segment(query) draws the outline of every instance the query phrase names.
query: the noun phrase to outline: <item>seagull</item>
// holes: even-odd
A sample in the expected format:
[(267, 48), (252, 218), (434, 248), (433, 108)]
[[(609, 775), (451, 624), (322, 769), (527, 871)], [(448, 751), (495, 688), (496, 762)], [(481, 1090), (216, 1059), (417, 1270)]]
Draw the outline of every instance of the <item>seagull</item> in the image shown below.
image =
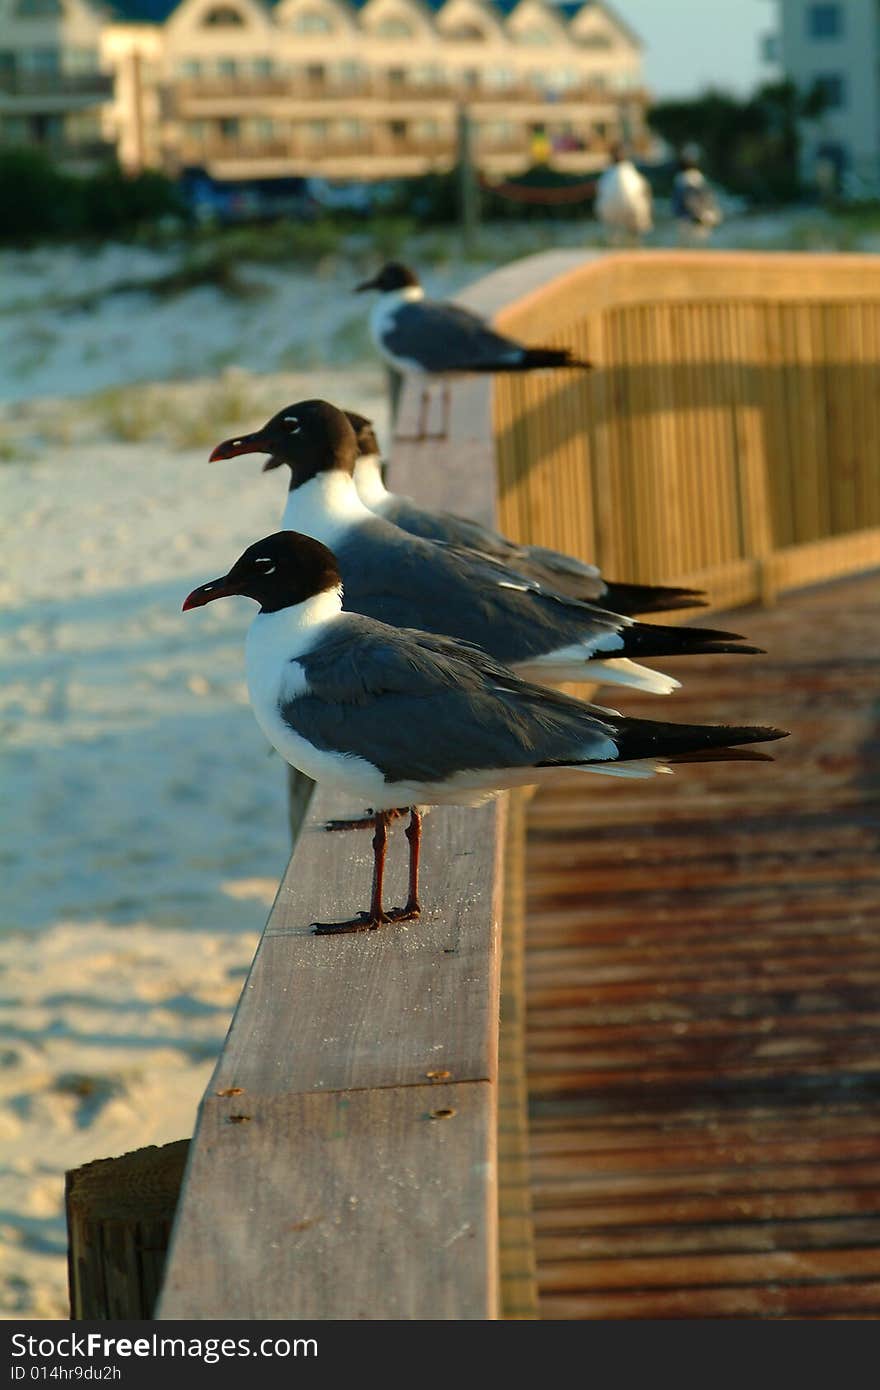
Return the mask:
[[(421, 506), (411, 498), (390, 492), (384, 485), (379, 446), (370, 420), (354, 411), (344, 412), (356, 433), (359, 452), (353, 476), (359, 497), (369, 510), (410, 534), (453, 545), (497, 560), (559, 593), (593, 603), (617, 614), (643, 614), (705, 605), (702, 594), (694, 589), (620, 583), (605, 580), (597, 567), (548, 548), (518, 544), (470, 519)], [(264, 464), (264, 472), (283, 463), (283, 459), (272, 457)]]
[[(250, 545), (226, 574), (193, 590), (182, 604), (185, 612), (230, 595), (244, 595), (260, 604), (246, 638), (246, 673), (251, 705), (262, 731), (287, 763), (369, 811), (374, 820), (372, 890), (369, 910), (340, 922), (311, 924), (317, 934), (355, 933), (418, 918), (421, 909), (418, 878), (422, 807), (439, 804), (478, 805), (505, 789), (584, 771), (639, 778), (666, 771), (677, 761), (771, 760), (768, 755), (743, 746), (786, 736), (773, 728), (684, 725), (627, 718), (529, 683), (473, 645), (419, 631), (400, 629), (342, 609), (342, 574), (332, 551), (312, 537), (284, 530)], [(408, 897), (404, 907), (387, 911), (382, 900), (389, 813), (400, 806), (410, 807)]]
[[(473, 374), (520, 372), (540, 368), (588, 369), (592, 364), (577, 359), (567, 348), (528, 347), (495, 331), (484, 319), (460, 305), (426, 299), (416, 273), (399, 262), (389, 262), (372, 278), (357, 285), (354, 292), (379, 291), (379, 298), (369, 316), (370, 335), (378, 352), (395, 370), (444, 380), (444, 419), (440, 439), (448, 435), (449, 397), (448, 382), (451, 378)], [(426, 387), (422, 391), (417, 440), (426, 438), (429, 395)]]
[(717, 199), (699, 167), (693, 152), (685, 151), (680, 158), (678, 170), (673, 181), (672, 196), (672, 211), (679, 224), (684, 239), (705, 239), (713, 229), (721, 223), (722, 215)]
[(325, 401), (309, 399), (284, 408), (256, 433), (227, 440), (212, 450), (211, 461), (257, 452), (283, 459), (292, 473), (282, 528), (310, 535), (334, 550), (343, 579), (347, 609), (395, 626), (415, 628), (472, 642), (528, 678), (550, 683), (571, 680), (611, 682), (657, 693), (670, 693), (680, 683), (633, 660), (667, 655), (758, 652), (737, 635), (709, 629), (651, 625), (560, 594), (491, 557), (407, 534), (389, 521), (373, 514), (359, 498), (353, 478), (358, 449), (355, 433), (344, 412)]
[(595, 215), (608, 229), (612, 240), (637, 241), (652, 228), (652, 196), (650, 186), (633, 162), (626, 157), (623, 147), (618, 145), (612, 149), (611, 163), (598, 178), (595, 205)]

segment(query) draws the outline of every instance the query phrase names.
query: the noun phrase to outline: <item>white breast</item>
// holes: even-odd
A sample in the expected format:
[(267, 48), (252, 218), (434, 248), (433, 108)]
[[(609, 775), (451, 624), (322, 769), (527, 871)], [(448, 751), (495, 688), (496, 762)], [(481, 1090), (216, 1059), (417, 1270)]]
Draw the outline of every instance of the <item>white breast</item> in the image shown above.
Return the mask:
[(414, 360), (401, 358), (395, 355), (386, 344), (386, 336), (393, 332), (393, 316), (403, 303), (416, 303), (423, 299), (424, 293), (420, 286), (409, 286), (402, 289), (381, 294), (371, 309), (369, 320), (370, 334), (377, 349), (388, 362), (402, 372), (419, 372), (423, 370), (420, 364)]
[(340, 591), (324, 592), (302, 604), (270, 614), (258, 613), (251, 624), (246, 641), (246, 674), (250, 700), (256, 720), (269, 742), (288, 763), (323, 785), (328, 785), (351, 797), (355, 815), (376, 803), (383, 785), (381, 774), (373, 765), (359, 757), (317, 749), (291, 728), (281, 715), (281, 704), (310, 692), (304, 668), (299, 659), (321, 640), (329, 625), (338, 619), (341, 600)]
[(338, 468), (319, 474), (300, 487), (289, 492), (282, 520), (282, 529), (297, 531), (320, 541), (332, 549), (351, 528), (371, 518), (372, 514), (360, 499), (352, 477)]

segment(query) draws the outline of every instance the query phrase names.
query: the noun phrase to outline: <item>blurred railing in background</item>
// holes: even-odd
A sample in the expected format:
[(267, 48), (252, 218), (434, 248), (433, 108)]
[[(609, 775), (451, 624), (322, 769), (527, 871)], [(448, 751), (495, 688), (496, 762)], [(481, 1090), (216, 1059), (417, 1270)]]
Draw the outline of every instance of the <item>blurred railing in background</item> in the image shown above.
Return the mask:
[(651, 251), (583, 259), (498, 313), (499, 326), (528, 340), (570, 345), (597, 365), (591, 374), (535, 373), (497, 378), (494, 412), (501, 528), (520, 539), (548, 544), (595, 561), (609, 574), (632, 581), (678, 580), (706, 587), (715, 607), (730, 606), (880, 563), (880, 262), (875, 257)]

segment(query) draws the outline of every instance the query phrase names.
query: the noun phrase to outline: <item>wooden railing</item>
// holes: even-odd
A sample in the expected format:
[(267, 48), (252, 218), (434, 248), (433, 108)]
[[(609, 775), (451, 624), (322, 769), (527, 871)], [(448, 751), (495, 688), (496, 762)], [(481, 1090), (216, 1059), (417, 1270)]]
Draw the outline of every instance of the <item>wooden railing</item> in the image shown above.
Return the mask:
[[(325, 835), (320, 825), (335, 809), (323, 795), (317, 799), (284, 878), (200, 1115), (190, 1152), (158, 1314), (161, 1318), (487, 1318), (510, 1317), (536, 1316), (523, 1059), (522, 930), (524, 802), (519, 794), (479, 810), (435, 810), (425, 823), (424, 918), (408, 927), (337, 939), (311, 936), (310, 920), (350, 912), (368, 891), (369, 835)], [(499, 511), (507, 531), (598, 559), (622, 579), (690, 578), (708, 586), (715, 604), (749, 601), (784, 588), (880, 564), (880, 497), (876, 488), (880, 434), (880, 268), (866, 258), (647, 253), (597, 257), (553, 252), (518, 263), (482, 280), (464, 300), (529, 341), (567, 343), (596, 361), (594, 372), (548, 373), (456, 384), (448, 439), (395, 445), (390, 479), (397, 489), (491, 522)], [(418, 411), (418, 389), (403, 395), (399, 429), (408, 434)], [(402, 892), (402, 866), (394, 843), (391, 891)], [(504, 936), (499, 1069), (499, 922)]]
[(498, 379), (494, 399), (501, 528), (524, 540), (539, 541), (597, 561), (608, 574), (636, 581), (682, 580), (707, 587), (715, 606), (728, 606), (880, 563), (880, 263), (876, 257), (654, 251), (628, 255), (539, 257), (518, 272), (540, 277), (538, 288), (503, 307), (497, 322), (512, 333), (574, 347), (597, 365), (593, 374), (536, 374)]
[[(369, 890), (371, 854), (369, 833), (326, 834), (322, 824), (341, 809), (319, 792), (284, 877), (214, 1075), (203, 1099), (181, 1194), (159, 1307), (159, 1318), (484, 1319), (498, 1316), (499, 1251), (497, 1155), (500, 924), (506, 883), (522, 862), (523, 819), (516, 801), (509, 815), (506, 799), (477, 810), (437, 809), (426, 818), (423, 842), (423, 916), (416, 924), (340, 938), (314, 936), (309, 923), (351, 915)], [(457, 468), (425, 474), (419, 447), (394, 452), (397, 484), (439, 505), (455, 505), (491, 521), (495, 513), (492, 444), (484, 415), (458, 454), (467, 478)], [(388, 901), (405, 894), (403, 839), (391, 833)], [(505, 912), (513, 926), (522, 919), (515, 877)], [(501, 1095), (505, 1116), (522, 1103), (514, 1085)], [(473, 426), (456, 411), (457, 435)]]

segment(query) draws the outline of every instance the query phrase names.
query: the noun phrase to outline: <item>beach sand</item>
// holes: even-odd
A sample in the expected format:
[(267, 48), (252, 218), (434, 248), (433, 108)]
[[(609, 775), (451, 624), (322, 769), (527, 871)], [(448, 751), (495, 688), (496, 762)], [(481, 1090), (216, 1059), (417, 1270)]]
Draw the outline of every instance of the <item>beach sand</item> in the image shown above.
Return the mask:
[[(5, 1319), (67, 1317), (64, 1173), (84, 1162), (191, 1135), (197, 1106), (224, 1037), (289, 851), (285, 767), (268, 747), (249, 710), (243, 676), (243, 637), (254, 607), (243, 598), (183, 616), (180, 603), (193, 586), (224, 572), (247, 544), (277, 529), (286, 489), (286, 471), (262, 475), (259, 457), (207, 466), (207, 446), (179, 451), (158, 443), (103, 441), (94, 419), (70, 401), (41, 401), (14, 418), (34, 457), (0, 464), (3, 572), (0, 582), (0, 701), (4, 907), (0, 948), (2, 983), (0, 1226), (0, 1308)], [(286, 375), (247, 386), (278, 405), (317, 394), (340, 398), (386, 425), (382, 372), (370, 367), (345, 374)], [(192, 408), (214, 399), (216, 381), (186, 386)], [(59, 420), (66, 420), (71, 442), (53, 439)], [(255, 429), (268, 412), (240, 422)]]

